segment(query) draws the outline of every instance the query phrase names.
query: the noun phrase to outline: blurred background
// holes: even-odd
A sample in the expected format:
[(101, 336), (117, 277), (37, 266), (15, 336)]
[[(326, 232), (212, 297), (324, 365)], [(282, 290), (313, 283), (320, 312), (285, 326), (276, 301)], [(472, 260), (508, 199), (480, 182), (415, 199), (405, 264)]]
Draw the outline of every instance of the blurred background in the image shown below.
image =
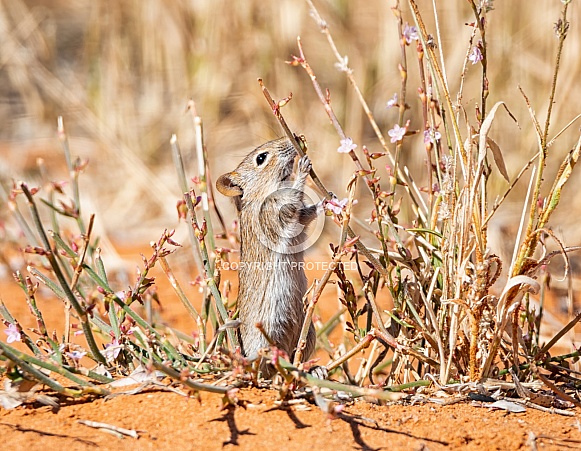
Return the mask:
[[(336, 60), (303, 0), (260, 1), (256, 0), (128, 0), (121, 2), (102, 0), (1, 0), (0, 13), (0, 179), (7, 189), (15, 179), (34, 185), (66, 178), (66, 166), (56, 131), (58, 116), (63, 116), (73, 155), (90, 160), (80, 182), (84, 214), (96, 213), (98, 233), (126, 246), (156, 239), (164, 228), (176, 228), (185, 238), (185, 224), (178, 224), (175, 206), (180, 194), (168, 144), (172, 133), (176, 133), (191, 176), (196, 176), (192, 115), (186, 112), (187, 101), (192, 98), (203, 121), (212, 180), (235, 166), (254, 147), (283, 134), (255, 81), (260, 76), (276, 99), (293, 93), (293, 99), (282, 111), (294, 132), (306, 135), (315, 169), (328, 187), (341, 198), (354, 167), (349, 157), (336, 151), (340, 142), (303, 69), (284, 64), (297, 51), (296, 39), (300, 34), (307, 58), (323, 88), (330, 89), (332, 105), (349, 137), (376, 153), (382, 150), (345, 76), (335, 66)], [(490, 133), (502, 149), (511, 178), (536, 153), (537, 143), (527, 107), (518, 90), (519, 84), (527, 94), (540, 121), (545, 119), (558, 39), (553, 30), (563, 4), (557, 0), (495, 2), (488, 18), (489, 107), (503, 99), (519, 123), (519, 127), (500, 110)], [(315, 4), (328, 24), (341, 54), (347, 55), (357, 81), (385, 136), (397, 121), (397, 108), (386, 109), (386, 103), (400, 88), (400, 45), (392, 0), (315, 0)], [(562, 59), (550, 136), (554, 135), (581, 111), (581, 17), (581, 2), (573, 0), (569, 9), (570, 27)], [(443, 52), (452, 97), (459, 89), (461, 71), (469, 46), (473, 16), (467, 0), (445, 0), (437, 3), (442, 39), (437, 48)], [(567, 245), (581, 244), (581, 229), (577, 225), (579, 177), (566, 187), (563, 204), (553, 222)], [(505, 240), (520, 214), (527, 176), (500, 212), (490, 231)], [(408, 47), (408, 117), (412, 129), (422, 129), (415, 46)], [(476, 125), (475, 109), (480, 97), (481, 65), (468, 65), (462, 102), (469, 122)], [(425, 184), (425, 148), (420, 136), (404, 140), (403, 157), (419, 185)], [(554, 156), (548, 179), (578, 138), (579, 123), (575, 123), (550, 149)], [(9, 220), (9, 212), (3, 205), (0, 211), (4, 241), (16, 240), (18, 233)], [(432, 2), (418, 0), (429, 33), (436, 36)], [(509, 185), (495, 171), (491, 187), (493, 194), (502, 194)], [(217, 203), (230, 221), (235, 212), (228, 199), (218, 196)], [(414, 23), (406, 2), (401, 2), (405, 22)], [(385, 176), (384, 164), (377, 163), (381, 176)], [(362, 205), (359, 217), (369, 217)]]

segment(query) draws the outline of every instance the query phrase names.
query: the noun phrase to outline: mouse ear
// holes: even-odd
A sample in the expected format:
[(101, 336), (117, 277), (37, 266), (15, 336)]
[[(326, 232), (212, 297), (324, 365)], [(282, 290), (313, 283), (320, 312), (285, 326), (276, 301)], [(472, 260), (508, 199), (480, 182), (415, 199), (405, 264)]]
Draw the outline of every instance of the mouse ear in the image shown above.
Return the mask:
[(216, 187), (220, 193), (226, 196), (233, 197), (238, 196), (242, 196), (243, 192), (239, 185), (236, 183), (235, 179), (238, 174), (235, 172), (231, 172), (220, 176), (216, 183)]

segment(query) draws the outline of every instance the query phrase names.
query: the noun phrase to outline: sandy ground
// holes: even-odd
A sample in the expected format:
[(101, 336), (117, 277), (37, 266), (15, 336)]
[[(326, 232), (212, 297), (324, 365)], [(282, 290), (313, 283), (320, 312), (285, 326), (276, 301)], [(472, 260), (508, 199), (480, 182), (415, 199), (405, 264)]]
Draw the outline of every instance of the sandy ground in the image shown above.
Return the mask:
[[(202, 395), (201, 402), (171, 393), (146, 393), (130, 396), (120, 396), (110, 400), (78, 401), (67, 403), (56, 413), (48, 407), (28, 406), (11, 411), (0, 410), (0, 431), (4, 444), (3, 449), (30, 451), (52, 449), (80, 450), (89, 449), (120, 450), (131, 449), (201, 449), (205, 450), (236, 449), (275, 449), (304, 450), (308, 449), (417, 450), (461, 449), (466, 450), (507, 450), (530, 449), (535, 440), (538, 449), (559, 450), (579, 447), (581, 436), (578, 419), (547, 414), (533, 410), (518, 415), (460, 404), (443, 407), (434, 405), (412, 406), (378, 406), (363, 402), (345, 408), (339, 418), (331, 421), (315, 406), (275, 406), (276, 392), (253, 389), (239, 392), (242, 407), (221, 410), (221, 398), (216, 395)], [(79, 420), (98, 421), (138, 431), (139, 438), (119, 438), (102, 431), (80, 424)]]

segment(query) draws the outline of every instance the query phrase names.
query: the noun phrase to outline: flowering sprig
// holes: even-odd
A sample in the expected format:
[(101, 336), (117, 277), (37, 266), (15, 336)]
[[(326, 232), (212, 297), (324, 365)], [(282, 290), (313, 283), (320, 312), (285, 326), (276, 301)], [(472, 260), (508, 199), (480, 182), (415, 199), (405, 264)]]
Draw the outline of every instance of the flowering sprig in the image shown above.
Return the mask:
[(390, 108), (399, 106), (398, 103), (398, 94), (396, 93), (395, 92), (391, 99), (387, 101), (386, 108)]
[(481, 51), (479, 47), (478, 46), (474, 46), (469, 56), (469, 60), (473, 65), (483, 60), (483, 56)]
[(402, 141), (407, 131), (407, 127), (401, 127), (397, 124), (396, 123), (392, 129), (388, 131), (388, 135), (389, 135), (391, 139), (390, 138), (391, 143), (396, 143)]
[(404, 39), (407, 45), (409, 45), (415, 40), (417, 41), (419, 38), (418, 32), (416, 27), (415, 26), (411, 26), (407, 23), (406, 23), (402, 32), (403, 39)]
[(87, 356), (87, 352), (85, 351), (73, 350), (75, 351), (67, 352), (66, 354), (68, 357), (76, 362), (79, 362), (86, 354)]
[(424, 133), (424, 143), (426, 144), (431, 143), (436, 144), (437, 141), (441, 139), (441, 133), (431, 128), (430, 129), (424, 130), (423, 135)]
[(354, 143), (353, 142), (351, 138), (340, 139), (340, 146), (337, 150), (338, 153), (348, 153), (353, 150), (357, 148), (358, 146)]
[[(336, 199), (338, 198), (334, 198), (330, 200), (328, 200), (325, 204), (325, 210), (332, 212), (337, 215), (341, 214), (345, 209), (346, 206), (348, 202), (348, 198), (345, 198), (341, 200)], [(353, 200), (352, 205), (354, 205), (358, 202), (357, 200)]]
[(101, 351), (102, 355), (106, 358), (108, 362), (112, 362), (116, 360), (122, 348), (122, 347), (117, 339), (113, 339), (111, 343), (105, 345), (105, 350)]
[(17, 327), (13, 324), (9, 324), (8, 328), (4, 329), (4, 333), (8, 336), (6, 340), (8, 344), (12, 343), (16, 341), (21, 341), (21, 335)]

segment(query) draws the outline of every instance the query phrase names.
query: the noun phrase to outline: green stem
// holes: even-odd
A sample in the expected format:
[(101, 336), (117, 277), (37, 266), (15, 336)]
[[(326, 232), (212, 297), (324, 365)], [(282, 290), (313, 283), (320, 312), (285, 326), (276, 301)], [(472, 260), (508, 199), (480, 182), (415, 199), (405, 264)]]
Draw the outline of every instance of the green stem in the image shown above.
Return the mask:
[(85, 227), (81, 215), (81, 208), (79, 186), (78, 179), (79, 173), (75, 168), (73, 163), (68, 140), (64, 127), (63, 117), (59, 115), (57, 122), (57, 128), (59, 139), (61, 142), (71, 182), (73, 193), (73, 197), (77, 214), (76, 220), (81, 234), (85, 234)]
[(66, 388), (54, 380), (44, 374), (36, 368), (22, 359), (21, 357), (29, 357), (5, 344), (0, 341), (0, 348), (2, 352), (7, 358), (13, 362), (24, 371), (29, 374), (37, 380), (58, 392), (73, 397), (79, 397), (83, 392), (82, 390), (75, 390)]
[(81, 322), (82, 328), (92, 355), (93, 360), (106, 365), (106, 360), (100, 352), (93, 336), (87, 314), (77, 300), (70, 287), (67, 283), (58, 263), (51, 248), (49, 241), (43, 226), (35, 203), (32, 195), (26, 184), (20, 182), (20, 187), (26, 196), (32, 215), (33, 220), (39, 234), (42, 244), (47, 252), (46, 256), (66, 297), (75, 310)]
[[(172, 135), (170, 142), (172, 153), (172, 157), (178, 178), (178, 184), (183, 196), (187, 196), (189, 191), (181, 151), (177, 141), (176, 135)], [(189, 239), (192, 246), (194, 260), (199, 274), (203, 274), (204, 270), (202, 259), (199, 249), (199, 245), (192, 228), (188, 228), (189, 235)], [(191, 209), (190, 212), (193, 219), (197, 220), (195, 213), (195, 210)]]
[[(201, 254), (204, 267), (204, 273), (206, 277), (206, 281), (211, 293), (215, 300), (216, 307), (224, 324), (229, 320), (229, 317), (223, 302), (220, 292), (212, 275), (210, 261), (204, 237), (195, 219), (194, 212), (194, 206), (190, 195), (187, 192), (184, 197), (187, 207), (191, 214), (192, 227), (196, 235), (196, 238), (199, 245), (199, 249)], [(229, 327), (227, 330), (228, 339), (234, 348), (238, 347), (239, 345), (236, 335)]]

